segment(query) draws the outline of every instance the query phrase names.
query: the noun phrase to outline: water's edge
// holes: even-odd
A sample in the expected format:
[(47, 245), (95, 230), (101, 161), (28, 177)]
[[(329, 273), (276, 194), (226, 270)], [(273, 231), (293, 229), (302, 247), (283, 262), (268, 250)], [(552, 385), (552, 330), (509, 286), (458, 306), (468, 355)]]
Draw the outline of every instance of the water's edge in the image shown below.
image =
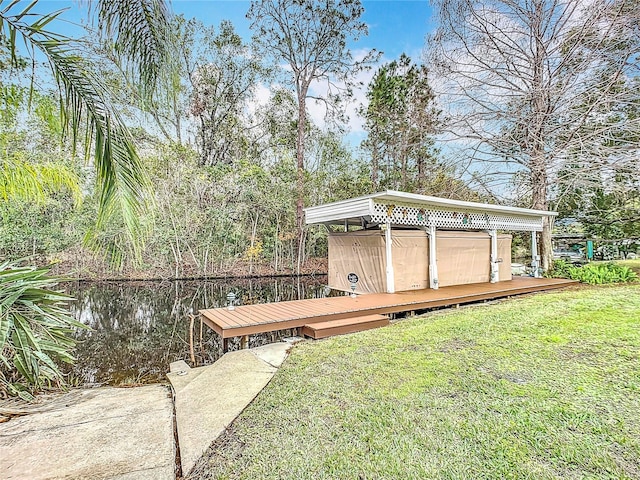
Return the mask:
[[(111, 385), (131, 385), (164, 382), (169, 363), (181, 359), (193, 366), (211, 364), (223, 354), (220, 337), (195, 316), (200, 309), (227, 306), (227, 294), (233, 292), (236, 296), (236, 305), (283, 301), (327, 296), (326, 275), (307, 275), (307, 276), (251, 277), (208, 280), (150, 281), (73, 281), (62, 285), (67, 292), (76, 299), (71, 305), (72, 312), (79, 321), (91, 327), (89, 331), (78, 331), (75, 336), (79, 342), (75, 352), (76, 364), (66, 370), (70, 384), (80, 386)], [(276, 341), (291, 334), (287, 330), (250, 337), (249, 347), (253, 347)], [(238, 348), (237, 344), (230, 342), (230, 349)]]

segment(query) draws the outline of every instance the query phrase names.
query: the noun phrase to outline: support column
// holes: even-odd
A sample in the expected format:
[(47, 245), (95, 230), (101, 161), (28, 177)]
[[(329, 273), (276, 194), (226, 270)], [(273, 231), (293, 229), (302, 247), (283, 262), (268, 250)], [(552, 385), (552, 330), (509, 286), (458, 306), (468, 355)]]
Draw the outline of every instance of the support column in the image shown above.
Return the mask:
[(497, 230), (489, 230), (488, 232), (490, 236), (491, 243), (490, 264), (490, 283), (497, 283), (499, 280), (499, 268), (498, 249), (498, 245)]
[(391, 223), (387, 221), (385, 231), (385, 242), (386, 264), (386, 273), (387, 293), (395, 293), (395, 286), (394, 273), (392, 259), (392, 238)]
[(429, 225), (429, 281), (431, 289), (438, 289), (439, 287), (437, 265), (436, 250), (436, 229), (435, 225)]
[(533, 231), (531, 233), (531, 250), (532, 260), (531, 264), (533, 277), (538, 278), (540, 277), (540, 256), (538, 255), (537, 238), (537, 232)]

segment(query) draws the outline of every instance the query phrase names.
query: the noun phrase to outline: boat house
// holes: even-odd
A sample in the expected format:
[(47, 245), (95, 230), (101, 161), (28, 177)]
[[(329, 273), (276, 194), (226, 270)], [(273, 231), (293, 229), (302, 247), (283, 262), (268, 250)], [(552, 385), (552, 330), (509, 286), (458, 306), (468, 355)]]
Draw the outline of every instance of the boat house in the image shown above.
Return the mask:
[(511, 277), (511, 231), (531, 231), (533, 275), (539, 277), (536, 233), (542, 231), (543, 219), (557, 213), (453, 200), (393, 191), (387, 191), (306, 209), (306, 224), (325, 224), (329, 230), (329, 286), (334, 289), (367, 294), (361, 295), (327, 297), (224, 308), (205, 309), (200, 311), (203, 321), (221, 336), (225, 352), (230, 338), (241, 337), (240, 346), (249, 344), (249, 335), (286, 329), (297, 329), (301, 334), (315, 339), (379, 327), (389, 323), (389, 316), (564, 287), (576, 282), (564, 279)]
[(535, 277), (539, 276), (539, 256), (537, 252), (536, 233), (542, 231), (544, 217), (558, 215), (553, 212), (447, 199), (396, 191), (387, 191), (305, 209), (307, 225), (324, 224), (329, 229), (328, 246), (328, 286), (334, 289), (359, 293), (385, 293), (476, 283), (496, 282), (511, 280), (511, 236), (507, 232), (522, 231), (531, 232), (532, 272)]

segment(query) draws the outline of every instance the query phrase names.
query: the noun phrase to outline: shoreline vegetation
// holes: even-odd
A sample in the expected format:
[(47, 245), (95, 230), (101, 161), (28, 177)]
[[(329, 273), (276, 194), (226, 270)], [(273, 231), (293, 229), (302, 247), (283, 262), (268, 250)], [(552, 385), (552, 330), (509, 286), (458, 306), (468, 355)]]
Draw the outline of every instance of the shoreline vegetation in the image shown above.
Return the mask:
[[(165, 267), (152, 268), (138, 267), (139, 268), (129, 267), (123, 269), (121, 274), (117, 274), (105, 264), (95, 263), (93, 269), (81, 268), (76, 264), (66, 261), (60, 261), (50, 264), (51, 275), (63, 278), (67, 281), (78, 282), (129, 282), (162, 281), (222, 280), (227, 279), (272, 278), (282, 278), (299, 276), (303, 277), (324, 276), (328, 275), (328, 259), (319, 257), (308, 259), (302, 266), (300, 273), (296, 273), (294, 267), (281, 267), (276, 270), (271, 262), (254, 263), (238, 260), (224, 267), (209, 273), (198, 273), (186, 267), (180, 268), (181, 274), (175, 276), (175, 270), (171, 270)], [(614, 264), (627, 267), (640, 276), (640, 258), (630, 260), (596, 261), (584, 265)], [(101, 268), (95, 268), (98, 264)]]
[(299, 275), (292, 266), (275, 269), (272, 263), (251, 263), (240, 260), (232, 262), (214, 271), (208, 272), (199, 272), (186, 266), (180, 269), (180, 273), (176, 274), (175, 270), (164, 267), (135, 267), (129, 266), (122, 269), (121, 273), (117, 273), (106, 264), (94, 259), (89, 269), (89, 262), (81, 263), (74, 263), (67, 260), (61, 261), (54, 260), (50, 265), (51, 275), (63, 278), (67, 281), (82, 282), (125, 282), (148, 281), (177, 281), (200, 280), (244, 279), (253, 278), (273, 278), (299, 276), (322, 276), (328, 274), (328, 264), (326, 258), (313, 258), (308, 260), (302, 265)]

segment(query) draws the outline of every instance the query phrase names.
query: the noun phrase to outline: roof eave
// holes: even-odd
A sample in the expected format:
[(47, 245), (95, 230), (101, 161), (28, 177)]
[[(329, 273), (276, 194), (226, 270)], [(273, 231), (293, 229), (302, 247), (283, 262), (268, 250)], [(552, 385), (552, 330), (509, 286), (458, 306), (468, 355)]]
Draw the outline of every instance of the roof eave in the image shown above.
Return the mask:
[(375, 193), (351, 199), (305, 208), (306, 224), (316, 224), (338, 222), (350, 219), (354, 219), (371, 215), (373, 207), (373, 201), (377, 199), (396, 202), (419, 203), (432, 206), (451, 209), (457, 208), (470, 210), (508, 214), (530, 217), (557, 217), (557, 212), (506, 206), (448, 199), (391, 190)]

